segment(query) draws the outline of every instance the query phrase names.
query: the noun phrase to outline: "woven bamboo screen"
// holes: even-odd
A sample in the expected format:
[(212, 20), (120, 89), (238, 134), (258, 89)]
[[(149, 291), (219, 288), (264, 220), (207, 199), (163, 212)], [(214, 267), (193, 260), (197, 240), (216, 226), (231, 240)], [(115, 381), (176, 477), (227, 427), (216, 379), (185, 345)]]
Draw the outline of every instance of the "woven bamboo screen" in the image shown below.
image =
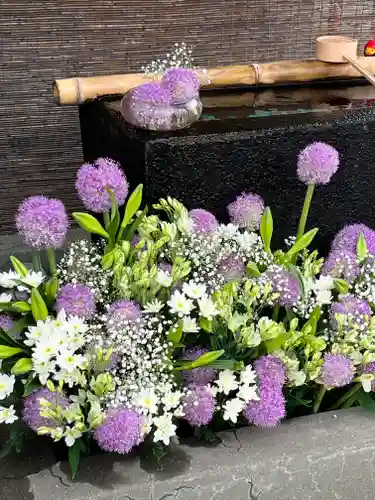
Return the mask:
[(360, 38), (362, 44), (375, 35), (375, 2), (371, 0), (90, 0), (0, 0), (1, 77), (0, 106), (1, 127), (0, 142), (1, 173), (0, 200), (1, 233), (13, 232), (13, 212), (24, 196), (39, 193), (62, 197), (70, 210), (78, 205), (73, 186), (75, 172), (82, 159), (77, 108), (57, 108), (53, 102), (51, 88), (52, 79), (79, 75), (84, 76), (137, 71), (145, 63), (167, 51), (173, 43), (183, 41), (196, 46), (196, 62), (203, 66), (313, 57), (315, 37), (319, 34), (340, 32)]

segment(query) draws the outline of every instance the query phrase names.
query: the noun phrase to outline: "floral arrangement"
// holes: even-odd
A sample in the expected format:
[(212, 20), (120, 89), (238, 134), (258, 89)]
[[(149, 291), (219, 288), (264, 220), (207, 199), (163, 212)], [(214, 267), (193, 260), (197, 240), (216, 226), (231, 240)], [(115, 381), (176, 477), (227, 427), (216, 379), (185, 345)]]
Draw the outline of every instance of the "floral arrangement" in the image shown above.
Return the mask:
[(171, 130), (184, 128), (190, 125), (200, 117), (203, 108), (199, 96), (200, 79), (205, 74), (204, 70), (200, 71), (195, 67), (192, 56), (193, 48), (188, 46), (184, 43), (176, 43), (172, 51), (166, 54), (165, 58), (157, 60), (142, 68), (146, 75), (150, 78), (150, 82), (141, 85), (128, 92), (124, 97), (121, 108), (123, 116), (127, 121), (138, 127), (153, 130)]
[[(171, 441), (177, 441), (182, 423), (201, 439), (212, 439), (215, 430), (242, 425), (274, 427), (286, 417), (356, 405), (374, 408), (372, 393), (375, 389), (375, 231), (360, 223), (344, 227), (334, 239), (330, 253), (324, 260), (311, 247), (318, 229), (305, 230), (315, 187), (329, 182), (339, 167), (338, 151), (325, 143), (311, 143), (299, 154), (296, 175), (308, 187), (296, 236), (287, 237), (284, 249), (272, 248), (273, 220), (271, 211), (257, 193), (242, 193), (227, 207), (231, 223), (221, 225), (213, 214), (199, 208), (188, 211), (179, 201), (168, 197), (152, 207), (142, 206), (142, 185), (129, 195), (127, 179), (117, 162), (103, 158), (79, 168), (75, 187), (88, 213), (73, 213), (74, 220), (95, 238), (72, 242), (57, 265), (54, 251), (63, 245), (70, 221), (61, 201), (36, 195), (23, 201), (15, 218), (18, 231), (35, 252), (32, 270), (12, 255), (13, 270), (0, 274), (0, 359), (0, 422), (12, 426), (7, 447), (22, 449), (22, 439), (29, 431), (66, 444), (74, 476), (77, 470), (80, 455), (90, 453), (93, 443), (106, 452), (127, 453), (136, 447), (149, 445), (159, 457)], [(41, 255), (46, 252), (49, 268), (42, 268)]]

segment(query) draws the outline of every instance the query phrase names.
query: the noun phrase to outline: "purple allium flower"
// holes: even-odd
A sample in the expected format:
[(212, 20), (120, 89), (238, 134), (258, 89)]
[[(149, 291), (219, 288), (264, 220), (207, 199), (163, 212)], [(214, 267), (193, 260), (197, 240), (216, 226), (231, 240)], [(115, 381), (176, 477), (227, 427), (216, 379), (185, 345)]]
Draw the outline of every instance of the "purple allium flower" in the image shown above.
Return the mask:
[(299, 300), (301, 295), (301, 290), (299, 281), (290, 273), (284, 269), (276, 266), (272, 266), (265, 274), (271, 284), (273, 292), (279, 294), (279, 297), (276, 299), (279, 304), (284, 307), (291, 307), (296, 304)]
[(208, 424), (212, 419), (215, 405), (213, 396), (210, 390), (206, 387), (200, 387), (198, 386), (187, 393), (183, 400), (183, 407), (186, 419), (191, 426), (200, 426)]
[(16, 226), (18, 231), (28, 245), (36, 249), (57, 248), (61, 247), (66, 237), (69, 225), (68, 218), (64, 205), (60, 200), (49, 198), (42, 196), (34, 196), (27, 198), (20, 206), (16, 218)]
[(231, 254), (227, 257), (226, 257), (220, 261), (219, 266), (218, 272), (224, 276), (225, 281), (237, 280), (244, 276), (246, 268), (243, 259), (239, 256), (235, 254)]
[(12, 329), (13, 325), (13, 320), (10, 315), (4, 314), (0, 314), (0, 328), (4, 330), (4, 331), (8, 331)]
[(171, 94), (168, 88), (164, 87), (158, 82), (151, 82), (140, 85), (132, 90), (131, 98), (132, 102), (135, 106), (144, 104), (145, 103), (154, 105), (159, 106), (165, 105), (169, 105), (171, 101)]
[(108, 316), (109, 320), (115, 323), (121, 323), (125, 321), (130, 322), (134, 322), (142, 317), (142, 313), (139, 306), (136, 302), (128, 300), (118, 300), (111, 304), (108, 310)]
[(91, 317), (95, 310), (95, 298), (90, 288), (83, 284), (78, 284), (68, 283), (59, 290), (56, 300), (56, 308), (57, 312), (64, 310), (69, 316), (77, 316), (83, 318), (87, 318)]
[(214, 231), (218, 226), (218, 222), (216, 218), (213, 214), (208, 211), (201, 209), (194, 209), (189, 212), (190, 219), (192, 222), (192, 229), (197, 232), (202, 233), (210, 233)]
[(237, 197), (235, 201), (228, 205), (227, 209), (230, 217), (231, 222), (241, 228), (245, 228), (251, 231), (259, 229), (260, 222), (265, 208), (264, 201), (259, 195), (250, 193), (243, 193)]
[(339, 249), (345, 250), (356, 254), (357, 244), (359, 238), (361, 233), (363, 233), (367, 246), (369, 253), (375, 254), (375, 231), (370, 228), (364, 224), (352, 224), (346, 226), (341, 230), (337, 234), (334, 239), (332, 243), (332, 251)]
[(169, 274), (170, 275), (172, 275), (172, 264), (171, 264), (167, 262), (161, 262), (160, 264), (159, 262), (158, 268), (163, 271)]
[(76, 184), (76, 188), (81, 199), (85, 207), (92, 212), (101, 213), (111, 210), (111, 201), (108, 189), (112, 190), (118, 205), (123, 205), (128, 194), (128, 182), (118, 163), (108, 158), (99, 158), (92, 164), (85, 164), (78, 170)]
[(172, 103), (175, 104), (187, 103), (198, 96), (199, 86), (199, 80), (195, 71), (185, 68), (170, 68), (164, 75), (161, 82), (162, 86), (166, 89), (171, 96)]
[(360, 272), (360, 268), (357, 262), (356, 254), (350, 251), (342, 249), (336, 249), (331, 251), (324, 263), (323, 270), (322, 269), (323, 274), (329, 275), (336, 278), (342, 278), (346, 280), (351, 284), (359, 276)]
[(248, 403), (244, 411), (244, 414), (248, 421), (254, 425), (265, 428), (269, 428), (277, 426), (286, 414), (286, 410), (285, 399), (282, 390), (278, 387), (276, 387), (265, 379), (259, 386), (259, 395), (260, 399), (258, 401), (252, 400)]
[(331, 306), (331, 313), (333, 316), (337, 314), (346, 315), (350, 315), (354, 318), (372, 317), (372, 311), (370, 306), (368, 302), (364, 299), (359, 298), (351, 294), (346, 294), (348, 295), (343, 296), (340, 301), (334, 302)]
[[(363, 373), (366, 374), (375, 374), (375, 362), (370, 362), (364, 366)], [(374, 379), (371, 383), (371, 391), (375, 392), (375, 381)]]
[(39, 414), (42, 407), (40, 403), (42, 399), (50, 402), (63, 408), (67, 408), (69, 405), (69, 401), (64, 395), (57, 392), (52, 392), (45, 388), (42, 388), (34, 392), (25, 398), (23, 402), (23, 420), (28, 426), (36, 432), (41, 427), (50, 427), (55, 428), (60, 425), (60, 424), (51, 418), (43, 417)]
[(95, 439), (103, 450), (109, 452), (114, 452), (122, 454), (127, 454), (133, 447), (138, 445), (142, 440), (141, 428), (143, 419), (138, 413), (130, 409), (124, 407), (120, 407), (109, 411), (105, 420), (95, 431), (94, 434)]
[(330, 354), (328, 353), (324, 355), (324, 362), (321, 368), (321, 373), (320, 377), (325, 386), (330, 387), (342, 387), (350, 384), (354, 376), (354, 367), (352, 362), (349, 358), (344, 355), (338, 354)]
[(270, 384), (272, 384), (276, 387), (282, 388), (285, 382), (286, 377), (284, 364), (281, 359), (276, 356), (270, 355), (265, 355), (257, 359), (254, 364), (256, 372), (258, 376), (261, 383), (265, 380)]
[[(181, 373), (184, 379), (186, 384), (190, 387), (201, 386), (205, 386), (212, 382), (216, 377), (216, 372), (213, 368), (205, 367), (199, 367), (191, 370), (183, 370)], [(189, 349), (185, 352), (184, 359), (192, 361), (197, 359), (205, 353), (208, 352), (208, 349), (196, 347)]]
[(328, 184), (333, 174), (338, 170), (339, 162), (339, 154), (337, 150), (328, 144), (321, 142), (314, 142), (302, 150), (299, 155), (297, 165), (297, 174), (300, 181), (306, 184)]

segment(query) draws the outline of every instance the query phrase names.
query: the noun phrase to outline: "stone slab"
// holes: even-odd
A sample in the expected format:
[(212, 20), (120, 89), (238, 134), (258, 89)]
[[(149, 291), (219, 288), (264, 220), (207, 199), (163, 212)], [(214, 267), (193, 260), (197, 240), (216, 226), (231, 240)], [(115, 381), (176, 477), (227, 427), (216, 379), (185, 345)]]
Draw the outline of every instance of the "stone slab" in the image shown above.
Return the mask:
[(13, 478), (0, 482), (0, 500), (163, 500), (167, 499), (196, 500), (373, 500), (375, 496), (375, 473), (374, 465), (375, 451), (374, 416), (360, 409), (351, 409), (295, 419), (286, 422), (275, 429), (244, 428), (235, 432), (226, 432), (221, 435), (223, 442), (215, 447), (202, 446), (192, 442), (176, 447), (158, 470), (148, 462), (138, 457), (122, 457), (107, 455), (85, 459), (75, 483), (70, 482), (67, 465), (62, 463), (18, 480), (16, 470)]

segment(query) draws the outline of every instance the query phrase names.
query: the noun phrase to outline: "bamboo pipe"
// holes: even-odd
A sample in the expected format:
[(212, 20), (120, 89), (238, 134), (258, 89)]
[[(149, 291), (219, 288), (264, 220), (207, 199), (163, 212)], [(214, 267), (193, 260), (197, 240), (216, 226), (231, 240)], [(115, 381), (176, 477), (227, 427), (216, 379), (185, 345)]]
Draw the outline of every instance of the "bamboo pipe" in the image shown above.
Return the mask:
[[(315, 81), (333, 78), (358, 78), (361, 74), (349, 64), (332, 64), (315, 60), (297, 60), (293, 61), (283, 61), (259, 64), (217, 67), (208, 69), (206, 74), (201, 76), (202, 88), (206, 90), (240, 85), (254, 86)], [(56, 80), (53, 85), (53, 92), (56, 103), (62, 105), (76, 105), (104, 95), (122, 95), (132, 88), (148, 81), (148, 77), (143, 74), (125, 74), (121, 75), (113, 75), (89, 77), (81, 77)], [(357, 59), (361, 66), (371, 73), (375, 75), (375, 58), (369, 57), (362, 57)]]

